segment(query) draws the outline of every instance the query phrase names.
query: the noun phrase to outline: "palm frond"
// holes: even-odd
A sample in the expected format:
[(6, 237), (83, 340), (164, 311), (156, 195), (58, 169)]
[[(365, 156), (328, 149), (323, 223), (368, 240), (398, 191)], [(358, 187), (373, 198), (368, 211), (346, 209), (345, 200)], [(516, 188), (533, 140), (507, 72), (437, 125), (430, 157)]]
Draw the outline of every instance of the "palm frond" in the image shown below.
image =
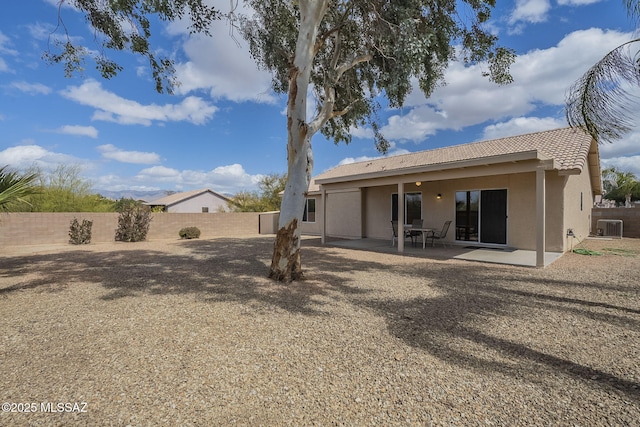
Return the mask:
[(580, 128), (588, 132), (599, 142), (611, 142), (621, 138), (628, 132), (638, 125), (638, 112), (640, 101), (636, 89), (640, 89), (640, 37), (621, 45), (610, 52), (591, 68), (578, 80), (571, 86), (566, 97), (566, 118), (570, 126)]
[(625, 6), (627, 10), (630, 17), (631, 18), (640, 21), (640, 1), (636, 0), (624, 0)]
[(5, 212), (11, 209), (9, 208), (16, 203), (24, 203), (29, 204), (25, 197), (36, 193), (37, 189), (33, 185), (38, 176), (36, 173), (21, 175), (14, 171), (10, 171), (7, 166), (0, 167), (0, 212)]

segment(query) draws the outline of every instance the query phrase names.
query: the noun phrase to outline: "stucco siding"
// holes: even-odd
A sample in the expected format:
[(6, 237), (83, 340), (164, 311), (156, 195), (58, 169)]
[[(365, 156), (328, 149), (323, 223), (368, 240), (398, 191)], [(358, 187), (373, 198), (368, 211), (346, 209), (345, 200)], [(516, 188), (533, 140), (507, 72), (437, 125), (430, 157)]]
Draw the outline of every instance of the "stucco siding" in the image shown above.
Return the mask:
[[(422, 196), (422, 216), (425, 227), (440, 229), (447, 220), (453, 221), (450, 231), (445, 240), (452, 243), (456, 241), (455, 230), (455, 195), (457, 191), (467, 191), (497, 189), (507, 189), (507, 242), (505, 246), (530, 250), (536, 250), (536, 177), (534, 171), (525, 173), (510, 174), (436, 181), (423, 181), (420, 186), (410, 183), (404, 184), (404, 192), (420, 192)], [(390, 228), (392, 195), (397, 193), (397, 185), (370, 186), (362, 190), (344, 190), (329, 194), (327, 235), (337, 237), (363, 237), (383, 239), (391, 239), (391, 226)], [(565, 251), (565, 225), (567, 215), (564, 210), (563, 195), (566, 183), (569, 182), (568, 193), (575, 195), (566, 202), (571, 206), (572, 225), (577, 231), (588, 227), (588, 210), (591, 202), (584, 195), (590, 190), (588, 172), (580, 176), (560, 176), (554, 171), (546, 173), (546, 240), (548, 251)], [(362, 236), (358, 236), (359, 219), (359, 203), (362, 203)], [(583, 197), (583, 212), (579, 211), (579, 198), (580, 188), (584, 192)]]
[(219, 212), (221, 209), (226, 210), (227, 204), (225, 200), (221, 199), (210, 192), (207, 192), (169, 206), (166, 210), (170, 213), (202, 213), (202, 208), (204, 207), (208, 208), (209, 213)]
[(363, 237), (362, 224), (362, 194), (359, 188), (353, 190), (334, 192), (328, 192), (327, 197), (327, 209), (332, 213), (327, 215), (326, 232), (330, 236), (345, 238), (359, 238)]
[(366, 219), (364, 233), (366, 237), (380, 239), (392, 239), (391, 216), (391, 198), (393, 193), (397, 191), (397, 186), (383, 186), (381, 187), (371, 187), (366, 189), (366, 194), (364, 210)]
[(572, 228), (577, 240), (582, 240), (587, 237), (590, 233), (592, 209), (594, 200), (593, 191), (591, 186), (589, 165), (585, 165), (584, 169), (580, 175), (572, 175), (568, 176), (564, 191), (564, 201), (565, 205), (564, 212), (565, 217), (564, 220), (565, 250), (569, 250), (571, 245), (571, 239), (566, 237), (567, 229)]

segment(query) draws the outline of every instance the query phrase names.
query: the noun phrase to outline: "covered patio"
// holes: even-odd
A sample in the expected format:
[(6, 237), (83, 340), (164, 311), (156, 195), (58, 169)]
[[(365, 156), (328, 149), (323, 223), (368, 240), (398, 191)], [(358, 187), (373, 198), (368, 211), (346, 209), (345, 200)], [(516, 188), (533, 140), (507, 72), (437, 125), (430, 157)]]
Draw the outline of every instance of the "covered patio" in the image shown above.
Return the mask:
[(427, 230), (440, 232), (440, 240), (452, 246), (446, 257), (544, 268), (569, 249), (574, 238), (581, 239), (589, 235), (593, 196), (601, 191), (598, 144), (587, 134), (566, 128), (436, 149), (340, 165), (315, 177), (306, 196), (313, 201), (314, 219), (303, 223), (305, 233), (319, 235), (323, 243), (331, 243), (332, 239), (346, 239), (340, 244), (417, 256), (428, 256), (436, 251), (432, 248), (415, 250), (401, 238), (393, 248), (388, 238), (393, 224), (414, 228), (414, 220), (421, 231)]
[[(476, 247), (459, 245), (449, 245), (445, 247), (439, 243), (434, 247), (427, 245), (424, 250), (421, 243), (414, 246), (410, 242), (405, 242), (403, 255), (412, 257), (439, 260), (452, 259), (530, 267), (537, 267), (537, 256), (536, 251), (507, 248)], [(346, 239), (328, 238), (324, 244), (331, 246), (382, 253), (398, 254), (397, 246), (391, 246), (391, 240), (369, 238), (355, 239)], [(564, 254), (558, 252), (544, 252), (544, 267), (548, 266)]]

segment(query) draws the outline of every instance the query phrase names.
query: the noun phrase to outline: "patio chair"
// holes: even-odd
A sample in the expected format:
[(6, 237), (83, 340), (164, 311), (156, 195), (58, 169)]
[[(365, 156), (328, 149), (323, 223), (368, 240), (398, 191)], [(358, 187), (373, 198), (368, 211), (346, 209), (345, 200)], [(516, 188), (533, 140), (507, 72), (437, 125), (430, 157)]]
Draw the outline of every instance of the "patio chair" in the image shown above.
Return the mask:
[(432, 231), (427, 237), (427, 238), (431, 238), (432, 244), (433, 247), (435, 243), (435, 239), (441, 240), (444, 248), (446, 245), (444, 240), (447, 234), (449, 228), (452, 222), (451, 220), (445, 222), (441, 231)]
[(415, 246), (418, 236), (422, 236), (422, 231), (416, 231), (423, 227), (423, 220), (421, 219), (414, 219), (412, 222), (412, 229), (407, 232), (409, 233), (407, 233), (411, 239), (413, 247), (414, 246)]
[[(421, 232), (413, 232), (410, 230), (404, 231), (403, 227), (403, 236), (406, 240), (406, 238), (411, 238), (414, 247), (417, 240), (417, 236), (421, 235)], [(398, 238), (398, 221), (391, 221), (393, 235), (392, 236), (392, 246), (395, 246), (396, 242)], [(422, 220), (414, 220), (412, 224), (412, 228), (422, 228)], [(420, 221), (417, 224), (416, 221)]]

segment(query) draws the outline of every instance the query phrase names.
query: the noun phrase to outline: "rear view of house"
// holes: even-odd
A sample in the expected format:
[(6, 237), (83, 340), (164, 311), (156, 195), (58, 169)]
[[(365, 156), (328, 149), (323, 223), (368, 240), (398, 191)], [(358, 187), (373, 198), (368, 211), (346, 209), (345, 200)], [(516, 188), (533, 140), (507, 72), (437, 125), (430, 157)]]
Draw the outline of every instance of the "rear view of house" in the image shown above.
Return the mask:
[[(339, 166), (315, 177), (310, 188), (303, 224), (303, 232), (324, 237), (361, 238), (391, 238), (391, 220), (410, 225), (414, 219), (423, 219), (424, 225), (438, 230), (447, 221), (451, 221), (451, 229), (446, 238), (447, 243), (469, 246), (504, 247), (536, 251), (537, 265), (544, 265), (544, 251), (563, 252), (569, 250), (573, 237), (584, 238), (589, 234), (594, 196), (601, 194), (601, 184), (598, 145), (590, 136), (578, 130), (566, 128), (442, 148)], [(403, 252), (404, 244), (401, 238), (397, 249)], [(313, 215), (306, 211), (312, 207)]]

